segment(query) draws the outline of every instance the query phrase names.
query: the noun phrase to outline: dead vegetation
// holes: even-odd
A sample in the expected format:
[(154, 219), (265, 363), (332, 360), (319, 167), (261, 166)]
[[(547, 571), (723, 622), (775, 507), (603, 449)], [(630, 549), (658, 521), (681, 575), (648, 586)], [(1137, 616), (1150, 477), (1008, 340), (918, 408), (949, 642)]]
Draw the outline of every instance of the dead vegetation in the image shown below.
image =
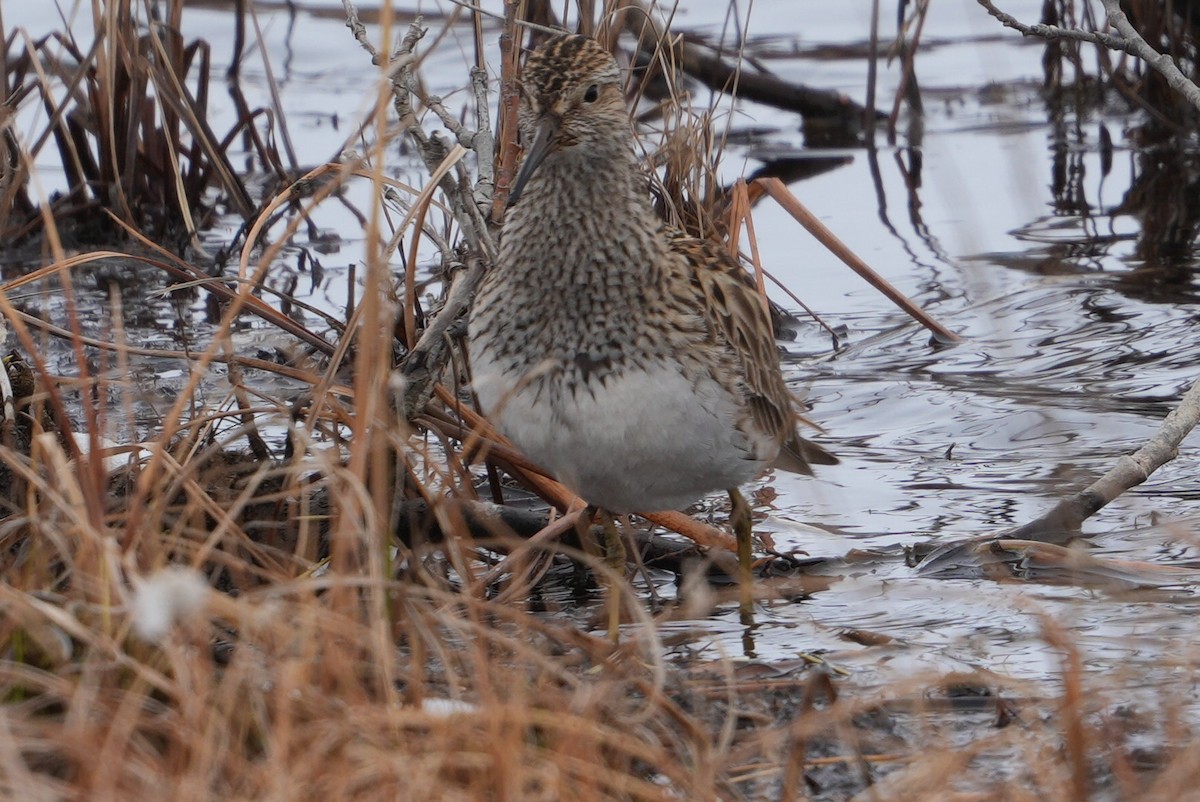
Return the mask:
[[(630, 590), (620, 598), (629, 633), (617, 650), (563, 611), (596, 607), (577, 566), (602, 574), (586, 543), (555, 545), (571, 528), (571, 496), (492, 434), (456, 384), (456, 322), (492, 252), (493, 224), (518, 154), (510, 138), (512, 82), (524, 31), (506, 19), (498, 124), (484, 105), (448, 110), (420, 90), (421, 49), (439, 38), (385, 12), (361, 40), (382, 63), (379, 93), (359, 160), (318, 168), (268, 199), (253, 200), (224, 155), (233, 139), (244, 137), (258, 165), (284, 179), (288, 170), (232, 83), (239, 119), (218, 137), (206, 114), (211, 70), (204, 42), (184, 43), (181, 3), (168, 3), (168, 20), (148, 22), (139, 5), (116, 0), (100, 6), (95, 43), (79, 43), (69, 32), (38, 42), (6, 32), (6, 112), (40, 103), (48, 121), (32, 143), (6, 125), (0, 230), (6, 244), (44, 243), (46, 265), (0, 287), (4, 323), (26, 356), (5, 360), (15, 386), (3, 430), (0, 527), (0, 796), (29, 799), (665, 800), (670, 799), (994, 799), (1185, 798), (1198, 781), (1194, 739), (1177, 721), (1122, 719), (1097, 695), (1070, 640), (1046, 623), (1046, 646), (1062, 656), (1062, 695), (1041, 698), (994, 676), (928, 677), (865, 694), (840, 692), (836, 670), (815, 660), (779, 667), (700, 658), (672, 660), (659, 625), (698, 614), (720, 600), (720, 590), (693, 576), (685, 609), (651, 612)], [(79, 275), (117, 257), (216, 298), (213, 328), (189, 353), (156, 353), (186, 360), (190, 375), (152, 437), (109, 444), (112, 419), (134, 406), (128, 366), (149, 351), (122, 338), (119, 294), (114, 293), (110, 339), (86, 336), (74, 306), (57, 322), (22, 307), (16, 292), (41, 280), (71, 299)], [(381, 201), (366, 214), (365, 292), (327, 334), (300, 327), (259, 293), (282, 246), (346, 180), (373, 180)], [(658, 102), (659, 140), (646, 139), (665, 213), (694, 232), (727, 237), (736, 253), (754, 190), (719, 186), (720, 120), (676, 88)], [(180, 259), (211, 211), (213, 196), (248, 222), (236, 273), (213, 282), (213, 266)], [(486, 492), (503, 501), (521, 484), (567, 514), (534, 533), (441, 500), (477, 499), (481, 453), (487, 456)], [(236, 351), (231, 332), (249, 314), (303, 342), (308, 359), (287, 365)], [(433, 177), (422, 187), (403, 187), (385, 172), (387, 151), (400, 135), (412, 138)], [(46, 147), (63, 163), (69, 189), (59, 198), (35, 199), (27, 179)], [(712, 549), (718, 569), (727, 534), (677, 513), (652, 519)], [(615, 42), (638, 12), (626, 3), (623, 16), (582, 2), (574, 12)], [(447, 288), (437, 310), (422, 307), (416, 270), (433, 253)], [(40, 354), (49, 336), (61, 337), (78, 356), (76, 377), (54, 377)], [(296, 398), (266, 397), (242, 378), (246, 370), (285, 378), (305, 388)], [(633, 47), (670, 80), (673, 61), (701, 57), (645, 39)], [(123, 240), (134, 253), (92, 252), (68, 259), (60, 243)], [(83, 426), (70, 426), (72, 398), (117, 399), (117, 405), (82, 402)], [(213, 365), (227, 369), (227, 397), (212, 400)], [(476, 175), (466, 169), (468, 149), (494, 155)], [(485, 64), (476, 63), (471, 96), (485, 97)], [(454, 140), (426, 134), (436, 115)], [(267, 423), (287, 430), (284, 443), (261, 434)], [(461, 8), (446, 23), (483, 25)], [(630, 90), (635, 95), (652, 83), (651, 68)]]

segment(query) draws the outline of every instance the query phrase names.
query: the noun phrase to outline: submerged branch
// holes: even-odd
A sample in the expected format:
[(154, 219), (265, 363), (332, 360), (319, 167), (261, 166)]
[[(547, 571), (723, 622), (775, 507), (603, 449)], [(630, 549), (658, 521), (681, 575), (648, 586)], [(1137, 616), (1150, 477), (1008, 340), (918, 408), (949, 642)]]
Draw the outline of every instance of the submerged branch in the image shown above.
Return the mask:
[[(477, 540), (493, 542), (499, 534), (510, 533), (527, 540), (537, 537), (545, 531), (550, 524), (544, 514), (511, 506), (457, 498), (444, 498), (437, 501), (437, 507), (454, 512), (449, 519), (461, 525), (469, 536)], [(731, 552), (720, 549), (704, 550), (702, 544), (682, 542), (634, 528), (626, 530), (643, 564), (682, 575), (688, 562), (707, 564), (714, 575), (730, 578), (736, 576), (737, 563)], [(433, 544), (442, 543), (448, 536), (433, 508), (425, 500), (409, 500), (402, 503), (396, 525), (396, 534), (400, 541), (410, 546), (419, 540)], [(582, 550), (573, 526), (557, 535), (569, 546)], [(604, 536), (600, 526), (594, 525), (589, 528), (598, 542)], [(548, 538), (540, 547), (552, 548), (550, 543), (559, 538)], [(465, 532), (453, 532), (449, 536), (461, 536)]]
[(1198, 379), (1184, 396), (1179, 405), (1167, 415), (1155, 436), (1131, 455), (1122, 455), (1114, 467), (1086, 488), (1070, 497), (1062, 500), (1043, 516), (1006, 533), (1003, 537), (1055, 543), (1062, 543), (1080, 535), (1081, 523), (1127, 490), (1145, 481), (1154, 471), (1177, 456), (1179, 445), (1200, 421), (1200, 379)]

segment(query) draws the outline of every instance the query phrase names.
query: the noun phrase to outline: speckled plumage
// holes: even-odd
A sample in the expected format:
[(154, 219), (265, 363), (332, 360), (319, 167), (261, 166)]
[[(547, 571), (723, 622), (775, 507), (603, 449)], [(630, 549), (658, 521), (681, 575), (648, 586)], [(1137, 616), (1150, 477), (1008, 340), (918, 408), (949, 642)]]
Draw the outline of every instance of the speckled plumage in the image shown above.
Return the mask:
[(799, 438), (767, 312), (749, 277), (723, 249), (668, 228), (657, 218), (635, 156), (617, 63), (595, 41), (579, 36), (559, 36), (530, 56), (523, 71), (520, 120), (526, 153), (502, 233), (498, 264), (482, 283), (469, 323), (469, 351), (476, 392), (486, 413), (514, 443), (592, 505), (617, 513), (679, 508), (714, 490), (733, 490), (773, 463), (810, 473), (809, 464), (837, 461), (822, 449)]

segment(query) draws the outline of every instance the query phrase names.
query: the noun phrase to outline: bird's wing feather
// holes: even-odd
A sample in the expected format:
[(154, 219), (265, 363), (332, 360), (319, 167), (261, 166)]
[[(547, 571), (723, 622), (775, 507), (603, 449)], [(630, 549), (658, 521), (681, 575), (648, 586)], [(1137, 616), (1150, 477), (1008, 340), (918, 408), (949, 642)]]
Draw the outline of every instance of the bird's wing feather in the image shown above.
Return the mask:
[(781, 451), (775, 466), (790, 471), (811, 474), (810, 464), (834, 464), (838, 460), (821, 447), (798, 436), (795, 430), (796, 416), (792, 408), (792, 397), (782, 377), (778, 351), (765, 301), (750, 275), (724, 250), (714, 243), (689, 237), (677, 232), (671, 236), (671, 248), (694, 266), (692, 281), (705, 300), (702, 307), (710, 329), (735, 355), (744, 381), (743, 392), (755, 426), (781, 444)]

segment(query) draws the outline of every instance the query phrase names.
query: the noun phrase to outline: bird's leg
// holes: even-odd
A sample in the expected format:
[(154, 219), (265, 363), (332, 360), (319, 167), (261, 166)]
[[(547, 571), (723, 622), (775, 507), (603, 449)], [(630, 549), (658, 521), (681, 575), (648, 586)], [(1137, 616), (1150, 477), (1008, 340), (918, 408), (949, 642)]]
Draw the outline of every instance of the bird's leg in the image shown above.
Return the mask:
[(740, 491), (735, 487), (728, 490), (731, 506), (731, 516), (730, 521), (736, 537), (739, 568), (738, 577), (740, 596), (740, 608), (743, 621), (748, 623), (753, 611), (752, 538), (752, 522), (751, 509)]
[[(624, 573), (626, 555), (622, 541), (612, 516), (606, 510), (598, 510), (598, 515), (604, 531), (605, 544), (605, 557), (607, 565), (623, 577)], [(620, 605), (620, 590), (615, 579), (609, 583), (607, 596), (608, 614), (608, 635), (613, 644), (619, 643)]]
[(607, 511), (599, 510), (598, 515), (604, 531), (604, 544), (606, 564), (613, 570), (623, 574), (625, 570), (627, 556), (622, 538), (616, 527), (615, 520)]
[[(623, 543), (611, 514), (602, 509), (598, 509), (597, 513), (604, 532), (605, 561), (609, 568), (620, 576), (624, 576), (626, 554)], [(621, 590), (618, 586), (619, 580), (612, 580), (609, 584), (607, 596), (608, 614), (608, 634), (611, 641), (615, 644), (619, 643), (620, 605), (620, 596)]]

